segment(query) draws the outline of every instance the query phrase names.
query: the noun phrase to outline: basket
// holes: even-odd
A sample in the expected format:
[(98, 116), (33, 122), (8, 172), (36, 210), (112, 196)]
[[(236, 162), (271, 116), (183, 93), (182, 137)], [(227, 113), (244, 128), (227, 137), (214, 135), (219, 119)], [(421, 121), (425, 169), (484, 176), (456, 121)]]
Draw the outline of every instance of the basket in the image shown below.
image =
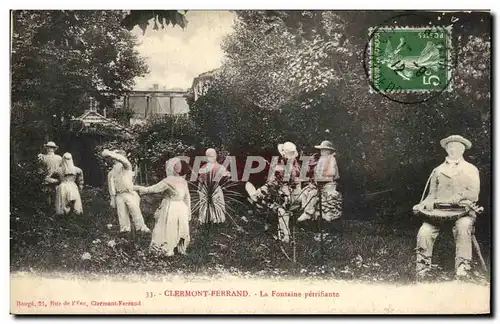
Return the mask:
[(431, 179), (435, 171), (434, 169), (427, 181), (427, 182), (421, 197), (420, 203), (413, 207), (413, 213), (418, 216), (431, 221), (455, 221), (461, 217), (465, 216), (469, 213), (470, 209), (465, 206), (452, 204), (440, 204), (438, 203), (434, 204), (433, 210), (429, 210), (423, 209), (423, 206), (421, 204), (424, 199), (426, 193)]
[(435, 204), (433, 210), (429, 211), (422, 208), (420, 204), (415, 205), (413, 209), (415, 214), (424, 218), (428, 220), (437, 221), (455, 221), (461, 217), (465, 216), (470, 212), (465, 206), (449, 205), (441, 205)]

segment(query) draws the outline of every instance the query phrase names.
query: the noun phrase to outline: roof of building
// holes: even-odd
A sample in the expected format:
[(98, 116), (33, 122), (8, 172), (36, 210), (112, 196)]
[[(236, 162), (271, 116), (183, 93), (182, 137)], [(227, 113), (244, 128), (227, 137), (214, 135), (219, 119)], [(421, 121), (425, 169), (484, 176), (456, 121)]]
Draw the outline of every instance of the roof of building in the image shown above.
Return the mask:
[(133, 90), (129, 92), (128, 91), (127, 95), (130, 96), (148, 94), (159, 96), (176, 96), (181, 97), (187, 95), (188, 91), (189, 90)]
[(220, 71), (220, 68), (216, 68), (216, 69), (211, 70), (201, 73), (198, 77), (214, 76), (215, 75)]
[(76, 121), (81, 123), (81, 129), (75, 132), (91, 132), (99, 127), (104, 127), (104, 128), (112, 131), (116, 131), (118, 136), (132, 137), (136, 134), (132, 130), (111, 119), (105, 117), (94, 110), (87, 110), (80, 116), (72, 119), (72, 121)]
[(193, 79), (193, 87), (198, 80), (202, 79), (215, 77), (220, 71), (220, 68), (216, 68), (218, 69), (215, 69), (202, 73)]

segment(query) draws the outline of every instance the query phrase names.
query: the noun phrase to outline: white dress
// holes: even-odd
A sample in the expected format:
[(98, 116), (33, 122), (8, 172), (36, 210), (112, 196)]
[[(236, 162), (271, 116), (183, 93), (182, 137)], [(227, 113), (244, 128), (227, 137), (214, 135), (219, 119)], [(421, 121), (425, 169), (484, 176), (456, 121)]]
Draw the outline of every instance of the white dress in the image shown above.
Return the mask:
[(168, 256), (172, 256), (176, 247), (180, 254), (185, 254), (190, 241), (189, 222), (191, 219), (191, 200), (187, 181), (183, 178), (179, 176), (169, 176), (156, 184), (148, 187), (136, 186), (141, 194), (156, 193), (164, 193), (164, 197), (159, 207), (155, 213), (155, 224), (152, 235), (151, 247), (162, 251)]
[(73, 204), (73, 212), (76, 214), (82, 214), (83, 212), (82, 202), (79, 189), (83, 187), (83, 173), (81, 169), (76, 166), (74, 174), (64, 174), (64, 170), (59, 169), (52, 173), (49, 177), (59, 180), (59, 184), (56, 188), (55, 210), (57, 215), (63, 215), (68, 214), (71, 210), (71, 204)]

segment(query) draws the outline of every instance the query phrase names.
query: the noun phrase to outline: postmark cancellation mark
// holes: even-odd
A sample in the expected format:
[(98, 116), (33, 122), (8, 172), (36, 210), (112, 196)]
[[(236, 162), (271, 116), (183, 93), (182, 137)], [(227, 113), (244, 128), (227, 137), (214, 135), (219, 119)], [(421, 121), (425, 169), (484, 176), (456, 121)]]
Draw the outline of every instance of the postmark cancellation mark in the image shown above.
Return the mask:
[(452, 90), (452, 79), (453, 69), (451, 56), (452, 48), (452, 26), (434, 26), (430, 27), (382, 27), (369, 29), (370, 40), (369, 47), (370, 81), (371, 85), (370, 92), (387, 93), (441, 92)]

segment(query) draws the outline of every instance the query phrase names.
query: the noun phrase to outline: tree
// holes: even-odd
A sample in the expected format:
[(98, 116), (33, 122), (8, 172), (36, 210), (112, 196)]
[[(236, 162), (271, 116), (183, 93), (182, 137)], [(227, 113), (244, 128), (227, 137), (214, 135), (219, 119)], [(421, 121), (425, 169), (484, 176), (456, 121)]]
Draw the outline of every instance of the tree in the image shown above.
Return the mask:
[[(12, 103), (34, 108), (23, 112), (33, 115), (34, 120), (43, 120), (47, 133), (56, 134), (60, 131), (64, 130), (72, 116), (76, 116), (88, 107), (88, 96), (96, 98), (102, 107), (110, 106), (113, 99), (132, 88), (135, 77), (145, 75), (148, 71), (145, 62), (134, 48), (136, 40), (130, 33), (122, 28), (119, 23), (122, 13), (117, 11), (73, 11), (71, 15), (64, 11), (15, 11), (13, 15), (12, 54)], [(13, 110), (13, 115), (18, 112)]]
[(185, 28), (187, 25), (187, 20), (185, 16), (187, 11), (169, 10), (131, 10), (122, 20), (122, 25), (129, 30), (132, 30), (137, 24), (142, 30), (144, 34), (151, 20), (153, 20), (153, 30), (158, 30), (159, 28), (158, 23), (161, 27), (163, 29), (170, 24), (173, 26), (178, 25), (182, 28)]
[(287, 62), (291, 60), (294, 51), (293, 47), (294, 43), (293, 36), (285, 31), (283, 24), (278, 22), (262, 23), (260, 18), (262, 14), (256, 11), (237, 11), (238, 19), (234, 26), (234, 32), (225, 39), (222, 46), (227, 58), (223, 73), (226, 79), (231, 83), (231, 87), (247, 100), (259, 107), (270, 109), (274, 109), (280, 106), (288, 98), (292, 95), (286, 76), (287, 72)]
[[(490, 17), (488, 13), (445, 13), (322, 11), (241, 11), (233, 33), (226, 40), (223, 46), (227, 59), (221, 71), (225, 84), (214, 89), (194, 104), (194, 111), (206, 125), (229, 123), (217, 129), (216, 138), (221, 138), (222, 130), (227, 134), (243, 133), (239, 137), (244, 143), (257, 144), (256, 139), (269, 132), (269, 142), (258, 144), (270, 148), (280, 140), (293, 140), (301, 148), (312, 151), (312, 144), (323, 139), (331, 139), (337, 147), (343, 182), (352, 186), (345, 200), (353, 199), (359, 205), (360, 194), (388, 190), (401, 198), (386, 201), (406, 201), (400, 210), (409, 210), (423, 187), (428, 173), (443, 158), (438, 142), (443, 137), (453, 133), (460, 133), (475, 139), (476, 147), (472, 153), (479, 168), (487, 171), (490, 163), (490, 49)], [(426, 26), (455, 24), (453, 32), (458, 65), (454, 71), (454, 91), (442, 94), (434, 100), (414, 105), (405, 105), (370, 92), (363, 65), (363, 54), (368, 38), (368, 30), (399, 14), (411, 26)], [(393, 206), (379, 206), (388, 213)], [(203, 106), (198, 113), (197, 106)], [(270, 123), (265, 120), (278, 121)]]

